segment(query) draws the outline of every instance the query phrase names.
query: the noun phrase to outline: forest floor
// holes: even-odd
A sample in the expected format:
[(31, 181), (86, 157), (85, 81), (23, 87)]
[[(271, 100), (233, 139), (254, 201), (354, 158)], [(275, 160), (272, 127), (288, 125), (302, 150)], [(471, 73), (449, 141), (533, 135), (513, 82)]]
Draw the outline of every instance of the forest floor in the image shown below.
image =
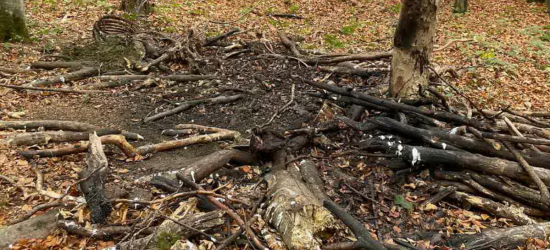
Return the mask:
[[(318, 124), (344, 112), (342, 108), (307, 95), (313, 88), (300, 82), (301, 78), (325, 78), (339, 83), (369, 89), (385, 83), (387, 77), (340, 77), (304, 67), (300, 62), (281, 59), (257, 59), (253, 57), (270, 49), (281, 52), (286, 49), (278, 43), (277, 31), (283, 30), (301, 42), (301, 48), (323, 52), (365, 52), (390, 50), (401, 5), (399, 0), (384, 1), (380, 0), (321, 1), (305, 0), (274, 1), (176, 0), (156, 0), (153, 13), (145, 20), (150, 29), (184, 35), (190, 27), (208, 37), (220, 34), (234, 27), (247, 31), (229, 39), (257, 42), (251, 53), (220, 61), (219, 80), (175, 86), (163, 81), (156, 81), (153, 87), (138, 88), (134, 86), (112, 89), (110, 94), (72, 94), (49, 92), (22, 92), (0, 87), (0, 117), (4, 120), (64, 120), (77, 121), (139, 133), (146, 138), (135, 145), (161, 142), (171, 139), (160, 132), (183, 122), (237, 130), (247, 139), (252, 129), (265, 123), (284, 105), (294, 97), (294, 105), (273, 120), (272, 126), (287, 129), (299, 128), (304, 124)], [(436, 43), (440, 48), (452, 40), (468, 39), (464, 42), (457, 42), (434, 54), (433, 63), (440, 66), (451, 65), (467, 69), (453, 84), (480, 107), (494, 111), (509, 107), (516, 110), (537, 111), (550, 111), (550, 22), (543, 5), (519, 0), (470, 1), (469, 12), (465, 14), (452, 14), (452, 1), (442, 1), (438, 16)], [(314, 155), (325, 180), (327, 193), (332, 199), (346, 204), (355, 216), (364, 220), (366, 228), (382, 241), (403, 237), (420, 250), (433, 248), (434, 239), (418, 236), (415, 232), (462, 233), (475, 233), (485, 228), (508, 227), (512, 222), (482, 212), (465, 210), (446, 202), (439, 203), (439, 207), (423, 211), (411, 206), (427, 198), (426, 172), (408, 178), (397, 177), (375, 158), (353, 155), (335, 158), (327, 156), (347, 151), (358, 142), (363, 134), (352, 132), (330, 134), (315, 142), (316, 148), (303, 151), (299, 155)], [(28, 24), (33, 40), (30, 44), (3, 43), (0, 47), (0, 67), (22, 67), (92, 42), (92, 24), (106, 13), (117, 12), (118, 1), (64, 0), (27, 1)], [(29, 161), (19, 156), (14, 148), (0, 147), (0, 172), (17, 180), (18, 185), (33, 189), (35, 183), (34, 164), (44, 173), (46, 186), (60, 193), (77, 180), (77, 174), (83, 167), (84, 154), (80, 154)], [(108, 150), (109, 161), (115, 168), (111, 181), (116, 182), (130, 181), (136, 177), (162, 170), (180, 168), (220, 148), (216, 143), (158, 153), (143, 161), (128, 161), (115, 150)], [(231, 104), (199, 106), (184, 112), (155, 122), (143, 123), (141, 119), (178, 102), (206, 97), (218, 93), (221, 86), (250, 90), (243, 99)], [(0, 181), (0, 226), (30, 211), (34, 205), (48, 202), (44, 197), (25, 201), (12, 185)], [(57, 232), (46, 239), (19, 242), (14, 249), (49, 247), (64, 249), (84, 248), (99, 249), (112, 245), (112, 241), (89, 240)], [(261, 178), (262, 166), (245, 166), (233, 169), (236, 179), (234, 192), (243, 194), (239, 197), (249, 201), (256, 199), (237, 186), (252, 186)], [(378, 209), (349, 189), (349, 183), (341, 184), (328, 174), (333, 167), (361, 180), (356, 191), (378, 200)], [(29, 75), (11, 75), (0, 78), (1, 84), (14, 84), (62, 72), (58, 71), (33, 72)], [(144, 216), (143, 211), (119, 207), (112, 216), (114, 224)], [(464, 102), (449, 89), (440, 86), (455, 106)], [(272, 18), (271, 13), (291, 13), (304, 19)], [(74, 88), (94, 82), (93, 78), (75, 83)], [(205, 239), (198, 243), (205, 249), (213, 249)], [(0, 131), (0, 138), (13, 132)], [(294, 83), (297, 94), (290, 93)], [(209, 50), (214, 56), (219, 50)]]

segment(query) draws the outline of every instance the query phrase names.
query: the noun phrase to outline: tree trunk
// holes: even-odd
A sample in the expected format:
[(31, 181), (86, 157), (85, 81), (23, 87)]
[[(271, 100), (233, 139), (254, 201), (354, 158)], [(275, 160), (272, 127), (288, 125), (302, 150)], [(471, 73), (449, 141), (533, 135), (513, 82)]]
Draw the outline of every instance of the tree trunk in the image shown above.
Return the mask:
[(23, 0), (2, 0), (0, 3), (0, 42), (9, 41), (29, 41), (29, 34), (25, 22), (25, 8)]
[(467, 0), (455, 0), (453, 11), (455, 13), (465, 13), (467, 12), (468, 2)]
[(138, 15), (141, 14), (146, 14), (150, 13), (152, 8), (148, 0), (122, 0), (121, 5), (121, 10), (126, 11), (125, 12)]
[(418, 93), (419, 85), (426, 86), (429, 80), (429, 74), (428, 70), (430, 55), (433, 49), (433, 38), (435, 31), (437, 5), (435, 0), (405, 0), (402, 8), (394, 39), (394, 45), (391, 72), (390, 93), (392, 97), (397, 97), (402, 98), (409, 97)]

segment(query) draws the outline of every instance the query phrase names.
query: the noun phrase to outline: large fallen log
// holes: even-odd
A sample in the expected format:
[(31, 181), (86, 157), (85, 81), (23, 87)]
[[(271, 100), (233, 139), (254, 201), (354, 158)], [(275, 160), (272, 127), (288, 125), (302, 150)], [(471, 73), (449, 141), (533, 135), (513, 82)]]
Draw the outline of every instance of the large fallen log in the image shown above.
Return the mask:
[(453, 236), (447, 243), (448, 246), (458, 249), (464, 247), (467, 249), (514, 249), (525, 246), (526, 240), (533, 238), (544, 240), (550, 235), (550, 222), (536, 224), (500, 229), (491, 229), (485, 230), (478, 234), (461, 234)]
[(321, 202), (317, 198), (301, 180), (296, 180), (287, 170), (279, 170), (267, 177), (269, 202), (266, 210), (265, 219), (268, 222), (278, 231), (286, 245), (290, 249), (315, 249), (320, 248), (323, 235), (329, 234), (338, 228), (337, 222), (330, 212), (322, 206)]
[(105, 187), (106, 178), (109, 171), (107, 159), (103, 150), (100, 138), (94, 133), (89, 135), (89, 139), (90, 143), (88, 149), (89, 154), (86, 158), (86, 166), (79, 174), (79, 179), (83, 180), (79, 185), (81, 192), (84, 193), (87, 205), (91, 212), (91, 219), (92, 223), (102, 224), (106, 222), (109, 215), (112, 210), (111, 202), (106, 198)]
[[(383, 118), (372, 119), (366, 124), (371, 123), (376, 124), (379, 129), (389, 132), (396, 132), (406, 137), (421, 140), (427, 139), (434, 142), (441, 142), (445, 145), (452, 146), (469, 151), (469, 152), (482, 154), (486, 156), (498, 157), (510, 160), (515, 160), (516, 158), (513, 154), (503, 148), (498, 149), (489, 144), (484, 141), (478, 139), (461, 136), (442, 131), (417, 128), (397, 121), (390, 118)], [(546, 168), (550, 168), (550, 156), (540, 154), (536, 155), (525, 155), (524, 157), (527, 162), (536, 166)]]
[[(422, 147), (411, 146), (397, 143), (379, 142), (380, 145), (376, 146), (395, 153), (400, 157), (413, 165), (422, 164), (435, 167), (440, 166), (452, 167), (476, 171), (494, 175), (502, 175), (514, 179), (523, 181), (527, 183), (531, 182), (531, 179), (524, 170), (518, 163), (502, 159), (483, 156), (466, 152), (460, 152), (437, 149)], [(533, 167), (534, 170), (544, 183), (550, 184), (550, 170), (536, 167)]]

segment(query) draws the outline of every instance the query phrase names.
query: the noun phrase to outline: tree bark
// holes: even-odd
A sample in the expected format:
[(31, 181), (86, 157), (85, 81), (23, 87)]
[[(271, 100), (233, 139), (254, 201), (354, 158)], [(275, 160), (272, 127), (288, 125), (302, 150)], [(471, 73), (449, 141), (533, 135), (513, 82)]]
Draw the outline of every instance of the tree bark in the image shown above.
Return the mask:
[(120, 9), (128, 13), (136, 14), (148, 14), (152, 11), (152, 7), (148, 0), (122, 0), (121, 4)]
[(455, 13), (465, 13), (467, 12), (468, 2), (467, 0), (455, 0), (453, 11)]
[(524, 246), (526, 241), (531, 238), (545, 239), (550, 231), (550, 222), (542, 223), (502, 229), (485, 230), (478, 234), (470, 235), (460, 234), (452, 237), (447, 244), (452, 247), (470, 249), (514, 249), (520, 246)]
[(391, 71), (390, 92), (391, 96), (400, 98), (409, 97), (418, 93), (418, 85), (427, 86), (429, 79), (429, 73), (427, 68), (433, 48), (433, 38), (435, 31), (437, 5), (435, 0), (405, 0), (402, 8), (394, 39), (394, 46)]
[(25, 8), (23, 0), (2, 0), (0, 3), (0, 42), (9, 41), (29, 41), (29, 34), (26, 26), (25, 19)]

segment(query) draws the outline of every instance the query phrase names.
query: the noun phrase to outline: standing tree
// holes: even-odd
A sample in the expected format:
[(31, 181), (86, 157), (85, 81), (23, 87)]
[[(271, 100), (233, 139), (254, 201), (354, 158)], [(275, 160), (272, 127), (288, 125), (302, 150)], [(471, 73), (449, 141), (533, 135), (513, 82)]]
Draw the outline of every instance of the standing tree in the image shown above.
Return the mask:
[(456, 13), (465, 13), (467, 12), (468, 2), (467, 0), (455, 0), (454, 6), (453, 8), (453, 12)]
[(23, 0), (0, 0), (0, 42), (8, 41), (12, 40), (27, 41), (29, 40), (29, 36), (25, 21), (25, 8)]
[(145, 15), (149, 14), (152, 10), (152, 7), (150, 2), (149, 4), (149, 0), (122, 0), (121, 5), (121, 10), (125, 11), (125, 12), (137, 15), (145, 14)]
[(394, 45), (391, 70), (390, 91), (391, 96), (400, 98), (409, 97), (418, 93), (418, 89), (419, 85), (424, 86), (428, 84), (429, 74), (427, 67), (430, 61), (430, 56), (433, 49), (433, 38), (435, 31), (437, 5), (435, 0), (404, 0), (394, 38)]

